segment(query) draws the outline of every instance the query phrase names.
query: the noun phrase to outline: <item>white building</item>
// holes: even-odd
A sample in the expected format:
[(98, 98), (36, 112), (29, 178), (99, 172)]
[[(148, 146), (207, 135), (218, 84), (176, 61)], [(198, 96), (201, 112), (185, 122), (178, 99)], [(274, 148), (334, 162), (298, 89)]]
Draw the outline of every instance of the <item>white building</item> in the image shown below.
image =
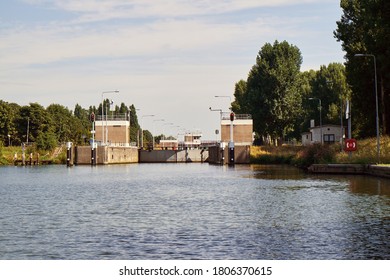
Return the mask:
[(344, 130), (346, 130), (339, 125), (322, 125), (322, 127), (318, 126), (311, 127), (308, 132), (306, 132), (301, 134), (302, 138), (302, 145), (309, 145), (315, 143), (321, 143), (321, 132), (322, 134), (323, 143), (326, 144), (340, 143), (341, 140), (344, 136)]

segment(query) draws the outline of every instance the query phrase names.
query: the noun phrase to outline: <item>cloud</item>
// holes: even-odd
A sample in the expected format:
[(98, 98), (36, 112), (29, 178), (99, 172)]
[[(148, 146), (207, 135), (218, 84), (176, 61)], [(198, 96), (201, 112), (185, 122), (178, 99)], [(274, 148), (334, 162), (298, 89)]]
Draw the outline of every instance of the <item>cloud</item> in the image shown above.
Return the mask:
[(24, 0), (31, 5), (41, 5), (53, 9), (57, 9), (74, 13), (77, 18), (77, 22), (84, 22), (103, 21), (112, 19), (129, 18), (181, 18), (195, 16), (218, 15), (259, 8), (268, 7), (278, 7), (319, 2), (331, 2), (331, 0), (275, 0), (271, 1), (267, 0), (231, 0), (219, 1), (205, 0), (201, 1), (185, 0), (167, 0), (163, 1), (147, 0), (130, 0), (126, 1), (120, 0), (107, 0), (103, 1), (97, 0), (70, 0), (66, 1), (58, 0)]
[(244, 24), (233, 23), (215, 24), (199, 20), (180, 20), (175, 19), (158, 21), (139, 26), (114, 25), (98, 28), (82, 28), (58, 25), (43, 27), (44, 26), (19, 28), (7, 33), (0, 34), (0, 57), (3, 63), (16, 66), (24, 65), (45, 64), (64, 61), (74, 59), (107, 57), (114, 58), (152, 55), (153, 56), (166, 55), (179, 56), (181, 55), (199, 53), (208, 49), (219, 49), (223, 51), (243, 43), (248, 39), (252, 38), (255, 32), (257, 37), (262, 34), (270, 33), (272, 28), (263, 21), (257, 21)]
[[(310, 13), (310, 4), (305, 13), (301, 13), (303, 9), (289, 9), (295, 5), (310, 3), (331, 3), (338, 9), (333, 0), (290, 0), (264, 1), (258, 0), (194, 1), (178, 0), (160, 1), (70, 0), (66, 1), (48, 0), (23, 0), (33, 6), (36, 20), (30, 20), (17, 16), (0, 30), (0, 83), (3, 98), (12, 102), (38, 102), (44, 105), (59, 103), (73, 108), (76, 102), (85, 107), (100, 102), (99, 91), (120, 89), (119, 99), (127, 104), (133, 103), (142, 110), (142, 114), (152, 113), (173, 122), (187, 122), (189, 126), (198, 128), (197, 123), (207, 126), (214, 116), (217, 123), (209, 130), (213, 132), (217, 125), (218, 116), (210, 115), (209, 106), (218, 106), (221, 101), (215, 101), (214, 95), (232, 95), (235, 82), (246, 77), (251, 67), (255, 62), (256, 54), (264, 43), (279, 40), (286, 40), (305, 50), (303, 57), (309, 59), (308, 65), (320, 65), (316, 60), (317, 56), (334, 52), (333, 46), (327, 50), (317, 46), (328, 46), (322, 29), (316, 27), (322, 13)], [(39, 17), (40, 12), (46, 15), (49, 10), (51, 17)], [(322, 61), (331, 62), (336, 60), (321, 57)], [(336, 44), (330, 31), (329, 40)]]

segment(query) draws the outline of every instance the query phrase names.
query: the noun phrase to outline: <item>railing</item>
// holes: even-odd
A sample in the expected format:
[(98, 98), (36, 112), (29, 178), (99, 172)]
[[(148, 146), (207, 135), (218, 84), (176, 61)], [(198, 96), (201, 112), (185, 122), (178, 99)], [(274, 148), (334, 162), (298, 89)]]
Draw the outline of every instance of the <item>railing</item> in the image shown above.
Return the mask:
[(111, 121), (128, 121), (128, 115), (126, 114), (106, 114), (108, 115), (103, 115), (103, 117), (102, 119), (102, 115), (97, 115), (96, 118), (97, 121), (102, 121), (100, 120), (106, 121), (104, 120)]
[[(251, 114), (235, 114), (235, 119), (238, 120), (248, 120), (252, 119), (252, 118)], [(230, 120), (230, 112), (223, 112), (221, 115), (221, 119), (224, 120)]]

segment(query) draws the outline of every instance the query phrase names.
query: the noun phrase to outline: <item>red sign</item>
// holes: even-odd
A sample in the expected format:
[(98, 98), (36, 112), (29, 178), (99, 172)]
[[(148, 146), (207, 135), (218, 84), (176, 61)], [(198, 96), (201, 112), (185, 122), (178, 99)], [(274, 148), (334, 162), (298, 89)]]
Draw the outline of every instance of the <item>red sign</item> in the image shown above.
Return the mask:
[(357, 143), (356, 139), (346, 139), (345, 142), (345, 151), (352, 152), (352, 151), (356, 151), (357, 149)]

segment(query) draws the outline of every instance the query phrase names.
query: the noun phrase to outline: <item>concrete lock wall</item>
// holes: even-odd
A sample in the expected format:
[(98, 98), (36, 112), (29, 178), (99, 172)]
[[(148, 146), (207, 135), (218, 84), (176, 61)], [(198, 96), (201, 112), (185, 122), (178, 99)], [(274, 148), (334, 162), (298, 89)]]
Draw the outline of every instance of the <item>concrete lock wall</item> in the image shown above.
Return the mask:
[(106, 147), (107, 151), (107, 158), (106, 162), (109, 164), (110, 163), (135, 163), (139, 161), (138, 152), (138, 148), (134, 147), (135, 148), (129, 147)]
[[(138, 149), (135, 147), (106, 147), (100, 146), (96, 148), (96, 164), (109, 164), (132, 163), (138, 163)], [(79, 146), (75, 148), (75, 152), (74, 163), (82, 165), (83, 164), (91, 164), (91, 146)]]
[(181, 162), (204, 162), (208, 161), (208, 157), (209, 153), (205, 150), (193, 149), (195, 150), (179, 150), (181, 151), (173, 150), (150, 150), (152, 151), (145, 150), (141, 150), (139, 157), (139, 162), (144, 163), (170, 162), (172, 163)]
[[(229, 162), (229, 150), (226, 146), (223, 150), (220, 147), (216, 146), (214, 147), (210, 147), (209, 150), (209, 162), (215, 164), (228, 164)], [(235, 157), (235, 163), (240, 164), (249, 164), (250, 162), (250, 148), (249, 144), (244, 146), (235, 146), (234, 153), (235, 151), (234, 159)]]
[[(106, 147), (99, 146), (96, 150), (96, 165), (107, 164), (134, 163), (150, 163), (165, 162), (169, 163), (190, 162), (208, 162), (216, 164), (228, 164), (228, 153), (229, 151), (227, 147), (223, 150), (218, 147), (211, 147), (207, 150), (197, 149), (179, 150), (154, 150), (150, 151), (146, 150), (139, 150), (135, 147)], [(91, 146), (76, 146), (74, 153), (74, 163), (79, 165), (86, 164), (91, 164)], [(240, 164), (245, 164), (250, 163), (250, 145), (245, 146), (235, 146), (235, 163)], [(222, 157), (224, 158), (222, 162)]]

